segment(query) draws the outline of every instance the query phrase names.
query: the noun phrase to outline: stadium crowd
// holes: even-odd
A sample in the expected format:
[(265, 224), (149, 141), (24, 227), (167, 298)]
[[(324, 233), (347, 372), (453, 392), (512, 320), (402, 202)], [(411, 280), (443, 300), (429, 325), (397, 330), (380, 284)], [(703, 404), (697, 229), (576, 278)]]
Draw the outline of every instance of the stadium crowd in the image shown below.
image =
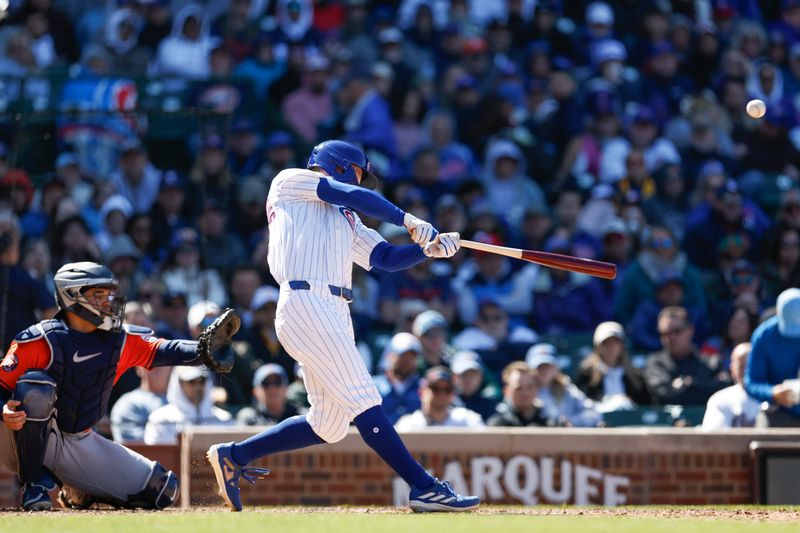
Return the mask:
[[(352, 312), (356, 339), (384, 400), (384, 409), (401, 431), (439, 425), (474, 427), (489, 425), (603, 426), (615, 414), (641, 406), (704, 406), (714, 392), (707, 426), (754, 425), (763, 401), (783, 406), (784, 424), (800, 425), (800, 410), (778, 386), (799, 374), (800, 360), (787, 362), (782, 376), (748, 375), (749, 340), (758, 326), (774, 314), (777, 296), (800, 282), (800, 0), (570, 0), (238, 0), (192, 3), (181, 0), (13, 0), (0, 28), (0, 77), (3, 86), (0, 157), (0, 346), (5, 350), (17, 332), (54, 311), (52, 273), (65, 262), (93, 260), (110, 266), (127, 298), (126, 320), (169, 338), (193, 338), (227, 305), (242, 315), (234, 372), (215, 381), (198, 368), (160, 369), (123, 376), (110, 417), (115, 439), (172, 442), (182, 423), (270, 424), (307, 409), (301, 370), (279, 345), (274, 327), (277, 290), (266, 266), (268, 239), (264, 206), (271, 179), (283, 168), (305, 165), (311, 145), (336, 137), (364, 146), (391, 202), (438, 227), (481, 242), (595, 258), (618, 264), (619, 276), (612, 282), (519, 262), (496, 255), (463, 251), (449, 260), (429, 261), (401, 273), (354, 272)], [(45, 138), (19, 116), (20, 108), (50, 117)], [(392, 243), (411, 242), (403, 229), (382, 225), (376, 228)], [(53, 147), (45, 161), (25, 157), (27, 142)], [(766, 116), (755, 120), (744, 113), (751, 97), (766, 102)]]

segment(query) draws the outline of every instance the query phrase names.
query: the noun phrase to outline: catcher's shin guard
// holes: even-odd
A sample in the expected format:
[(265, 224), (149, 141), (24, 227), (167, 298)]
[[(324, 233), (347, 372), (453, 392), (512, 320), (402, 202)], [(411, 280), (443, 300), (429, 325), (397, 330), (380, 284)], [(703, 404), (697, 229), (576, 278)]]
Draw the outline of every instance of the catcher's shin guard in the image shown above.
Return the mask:
[(25, 373), (18, 380), (12, 398), (21, 402), (19, 408), (26, 413), (26, 420), (24, 426), (19, 430), (14, 432), (14, 439), (19, 465), (19, 478), (22, 483), (37, 483), (42, 476), (44, 455), (47, 447), (48, 431), (48, 424), (53, 414), (57, 395), (56, 383), (54, 379), (44, 372), (39, 370), (33, 370)]
[(179, 493), (179, 481), (175, 473), (167, 470), (159, 463), (155, 463), (153, 470), (143, 490), (128, 497), (125, 507), (133, 508), (156, 509), (162, 509), (170, 506), (177, 500)]

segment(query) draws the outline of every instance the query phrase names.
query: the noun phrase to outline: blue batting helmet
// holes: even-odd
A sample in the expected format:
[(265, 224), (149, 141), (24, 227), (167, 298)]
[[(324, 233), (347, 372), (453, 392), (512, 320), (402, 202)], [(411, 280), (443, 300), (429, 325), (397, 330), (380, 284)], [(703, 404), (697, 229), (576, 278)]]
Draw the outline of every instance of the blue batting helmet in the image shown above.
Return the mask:
[(372, 188), (377, 184), (377, 179), (371, 171), (371, 166), (367, 155), (359, 148), (347, 142), (336, 140), (327, 140), (314, 147), (307, 164), (307, 168), (319, 167), (336, 180), (345, 183), (359, 185), (358, 180), (355, 172), (351, 165), (361, 168), (362, 172), (361, 186)]

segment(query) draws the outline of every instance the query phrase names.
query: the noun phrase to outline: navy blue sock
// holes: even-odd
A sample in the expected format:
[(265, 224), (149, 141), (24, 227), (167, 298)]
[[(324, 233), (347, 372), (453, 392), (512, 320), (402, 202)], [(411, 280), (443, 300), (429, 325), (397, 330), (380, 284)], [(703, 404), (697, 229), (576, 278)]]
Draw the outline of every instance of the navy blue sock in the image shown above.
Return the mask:
[(382, 406), (375, 406), (355, 417), (354, 422), (365, 442), (412, 487), (423, 489), (431, 485), (435, 481), (411, 455), (394, 428), (382, 410)]
[(234, 461), (241, 465), (245, 465), (260, 457), (274, 453), (302, 448), (313, 445), (324, 443), (324, 440), (315, 433), (307, 421), (305, 415), (289, 418), (270, 428), (239, 443), (234, 444), (231, 451)]

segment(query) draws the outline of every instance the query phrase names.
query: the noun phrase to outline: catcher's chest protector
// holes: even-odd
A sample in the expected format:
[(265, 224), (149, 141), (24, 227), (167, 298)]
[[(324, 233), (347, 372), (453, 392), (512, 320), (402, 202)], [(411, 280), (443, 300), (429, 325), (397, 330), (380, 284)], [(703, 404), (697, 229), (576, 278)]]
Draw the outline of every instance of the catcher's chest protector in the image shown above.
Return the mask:
[(58, 383), (58, 397), (55, 405), (57, 412), (57, 422), (60, 430), (69, 433), (77, 433), (92, 427), (107, 413), (108, 403), (126, 335), (125, 331), (111, 332), (100, 330), (87, 334), (71, 331), (60, 321), (55, 319), (40, 322), (51, 349), (52, 361), (50, 367), (44, 370)]

